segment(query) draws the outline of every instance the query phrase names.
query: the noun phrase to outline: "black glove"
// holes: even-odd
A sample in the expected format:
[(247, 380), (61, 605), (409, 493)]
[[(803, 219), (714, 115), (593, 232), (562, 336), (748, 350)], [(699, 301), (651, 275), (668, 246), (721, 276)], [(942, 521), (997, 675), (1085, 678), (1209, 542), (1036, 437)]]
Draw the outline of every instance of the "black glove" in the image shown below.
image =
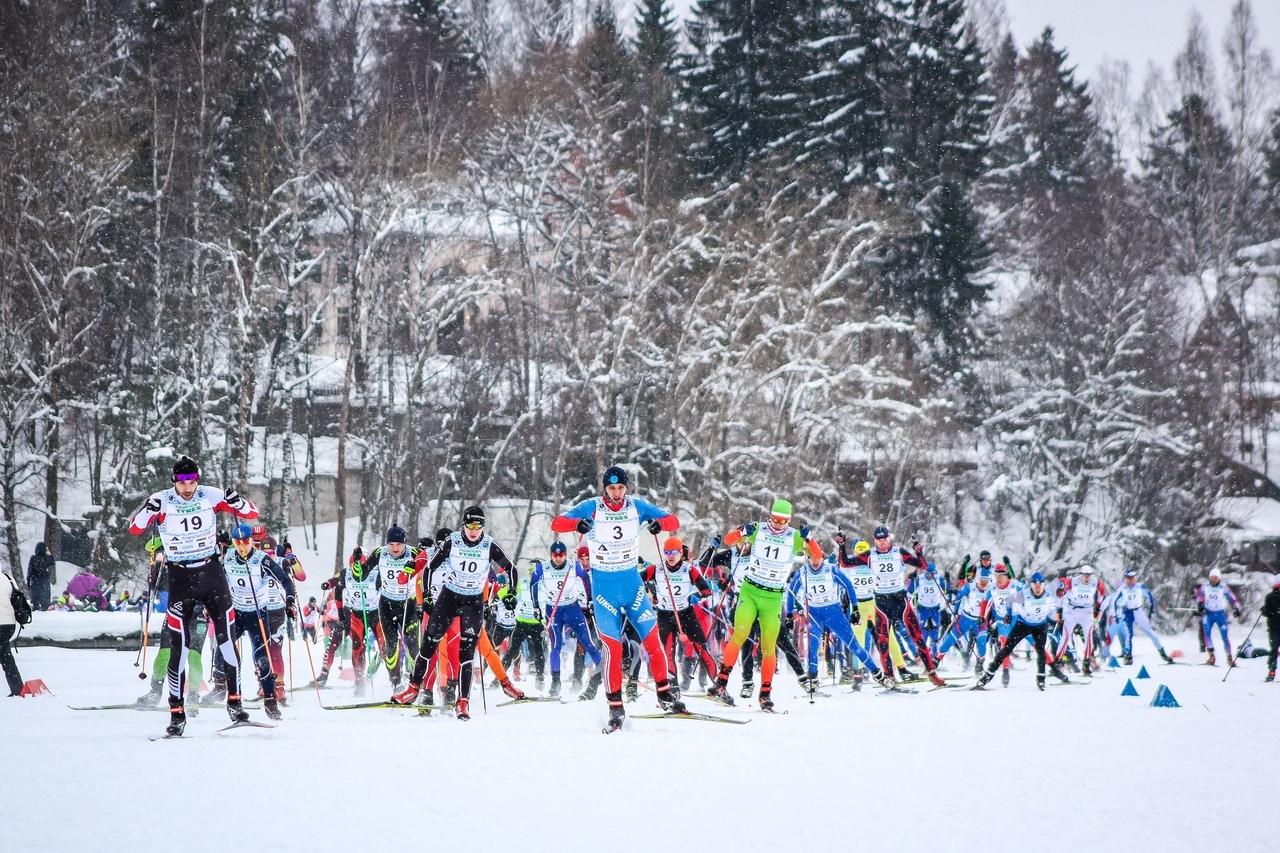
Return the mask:
[(1241, 617), (1241, 609), (1237, 608), (1233, 610), (1233, 614), (1238, 621)]
[(232, 507), (237, 507), (243, 505), (244, 499), (233, 490), (227, 490), (224, 495), (224, 499), (227, 504)]
[(591, 531), (593, 525), (591, 519), (581, 519), (577, 522), (576, 529), (579, 534), (585, 535)]
[(503, 606), (509, 611), (515, 611), (517, 604), (515, 595), (507, 595), (501, 599)]
[(1009, 556), (1006, 554), (1002, 556), (1004, 564), (1011, 574), (1013, 573), (1013, 567), (1012, 562)]
[(158, 513), (161, 509), (161, 504), (159, 499), (153, 496), (149, 498), (144, 505), (144, 509), (149, 512)]
[(333, 581), (332, 580), (327, 580), (321, 583), (321, 590), (326, 591), (330, 589), (333, 585)]
[(834, 543), (839, 547), (841, 547), (845, 544), (846, 540), (846, 535), (841, 531), (837, 531), (833, 538)]
[(859, 609), (855, 606), (852, 610), (850, 616), (850, 623), (855, 626), (860, 624), (861, 620), (861, 614)]
[(1203, 616), (1205, 612), (1205, 606), (1203, 602), (1197, 602), (1196, 612), (1198, 616)]
[(288, 616), (296, 620), (297, 616), (297, 611), (295, 598), (292, 596), (286, 597), (286, 611)]
[(913, 552), (917, 555), (923, 555), (923, 545), (917, 540), (913, 540), (912, 544), (912, 548)]
[(655, 536), (656, 536), (662, 532), (662, 526), (659, 520), (655, 519), (649, 521), (647, 525), (648, 531)]

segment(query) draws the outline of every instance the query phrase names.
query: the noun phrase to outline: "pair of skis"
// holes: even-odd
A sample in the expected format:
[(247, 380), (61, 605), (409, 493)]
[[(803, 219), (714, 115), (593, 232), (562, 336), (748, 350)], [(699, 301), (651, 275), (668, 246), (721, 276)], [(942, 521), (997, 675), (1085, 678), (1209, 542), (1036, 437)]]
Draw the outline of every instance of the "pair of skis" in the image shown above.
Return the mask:
[[(215, 734), (224, 734), (234, 729), (245, 728), (275, 729), (274, 725), (249, 720), (232, 723), (225, 727), (215, 730)], [(151, 737), (147, 739), (153, 742), (161, 740), (174, 739), (188, 739), (193, 736), (184, 734), (180, 735), (174, 735), (166, 734), (161, 736)]]

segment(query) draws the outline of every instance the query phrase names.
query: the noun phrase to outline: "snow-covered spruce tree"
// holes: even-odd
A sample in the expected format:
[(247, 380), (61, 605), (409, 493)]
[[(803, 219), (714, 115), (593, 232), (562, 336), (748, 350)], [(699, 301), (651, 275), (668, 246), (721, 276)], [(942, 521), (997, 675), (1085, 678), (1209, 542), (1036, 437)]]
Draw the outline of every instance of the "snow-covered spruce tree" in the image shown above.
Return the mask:
[(682, 179), (681, 164), (681, 130), (676, 97), (678, 82), (679, 38), (674, 15), (667, 0), (641, 0), (637, 7), (631, 51), (634, 57), (635, 79), (634, 107), (638, 115), (624, 135), (623, 148), (630, 155), (637, 174), (636, 196), (643, 215), (659, 201), (668, 199), (677, 193)]

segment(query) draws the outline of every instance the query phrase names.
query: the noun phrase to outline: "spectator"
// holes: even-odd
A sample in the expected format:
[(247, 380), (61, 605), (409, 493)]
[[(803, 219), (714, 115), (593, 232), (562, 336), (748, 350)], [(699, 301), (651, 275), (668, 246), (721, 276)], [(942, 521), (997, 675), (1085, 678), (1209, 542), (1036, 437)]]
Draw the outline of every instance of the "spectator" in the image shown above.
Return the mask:
[(68, 584), (64, 594), (69, 598), (72, 609), (93, 610), (105, 611), (110, 609), (107, 599), (103, 591), (105, 585), (103, 580), (94, 574), (87, 568), (81, 568)]
[(13, 580), (6, 574), (0, 573), (0, 666), (3, 670), (10, 691), (9, 696), (18, 696), (24, 684), (9, 643), (17, 631), (17, 618), (11, 602), (11, 597), (15, 587)]
[(31, 599), (32, 609), (36, 611), (48, 610), (51, 600), (51, 587), (57, 583), (55, 559), (42, 540), (35, 545), (34, 553), (28, 562), (27, 585)]

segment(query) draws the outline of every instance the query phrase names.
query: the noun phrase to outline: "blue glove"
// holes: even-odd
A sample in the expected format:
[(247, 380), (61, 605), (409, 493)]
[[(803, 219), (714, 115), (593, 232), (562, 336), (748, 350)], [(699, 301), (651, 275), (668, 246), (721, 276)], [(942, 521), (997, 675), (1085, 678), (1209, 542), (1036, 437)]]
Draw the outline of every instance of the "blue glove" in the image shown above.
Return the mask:
[(810, 527), (807, 525), (802, 525), (799, 532), (803, 539), (808, 540), (810, 537)]
[(754, 535), (756, 528), (755, 523), (746, 523), (739, 529), (743, 536), (748, 537)]

